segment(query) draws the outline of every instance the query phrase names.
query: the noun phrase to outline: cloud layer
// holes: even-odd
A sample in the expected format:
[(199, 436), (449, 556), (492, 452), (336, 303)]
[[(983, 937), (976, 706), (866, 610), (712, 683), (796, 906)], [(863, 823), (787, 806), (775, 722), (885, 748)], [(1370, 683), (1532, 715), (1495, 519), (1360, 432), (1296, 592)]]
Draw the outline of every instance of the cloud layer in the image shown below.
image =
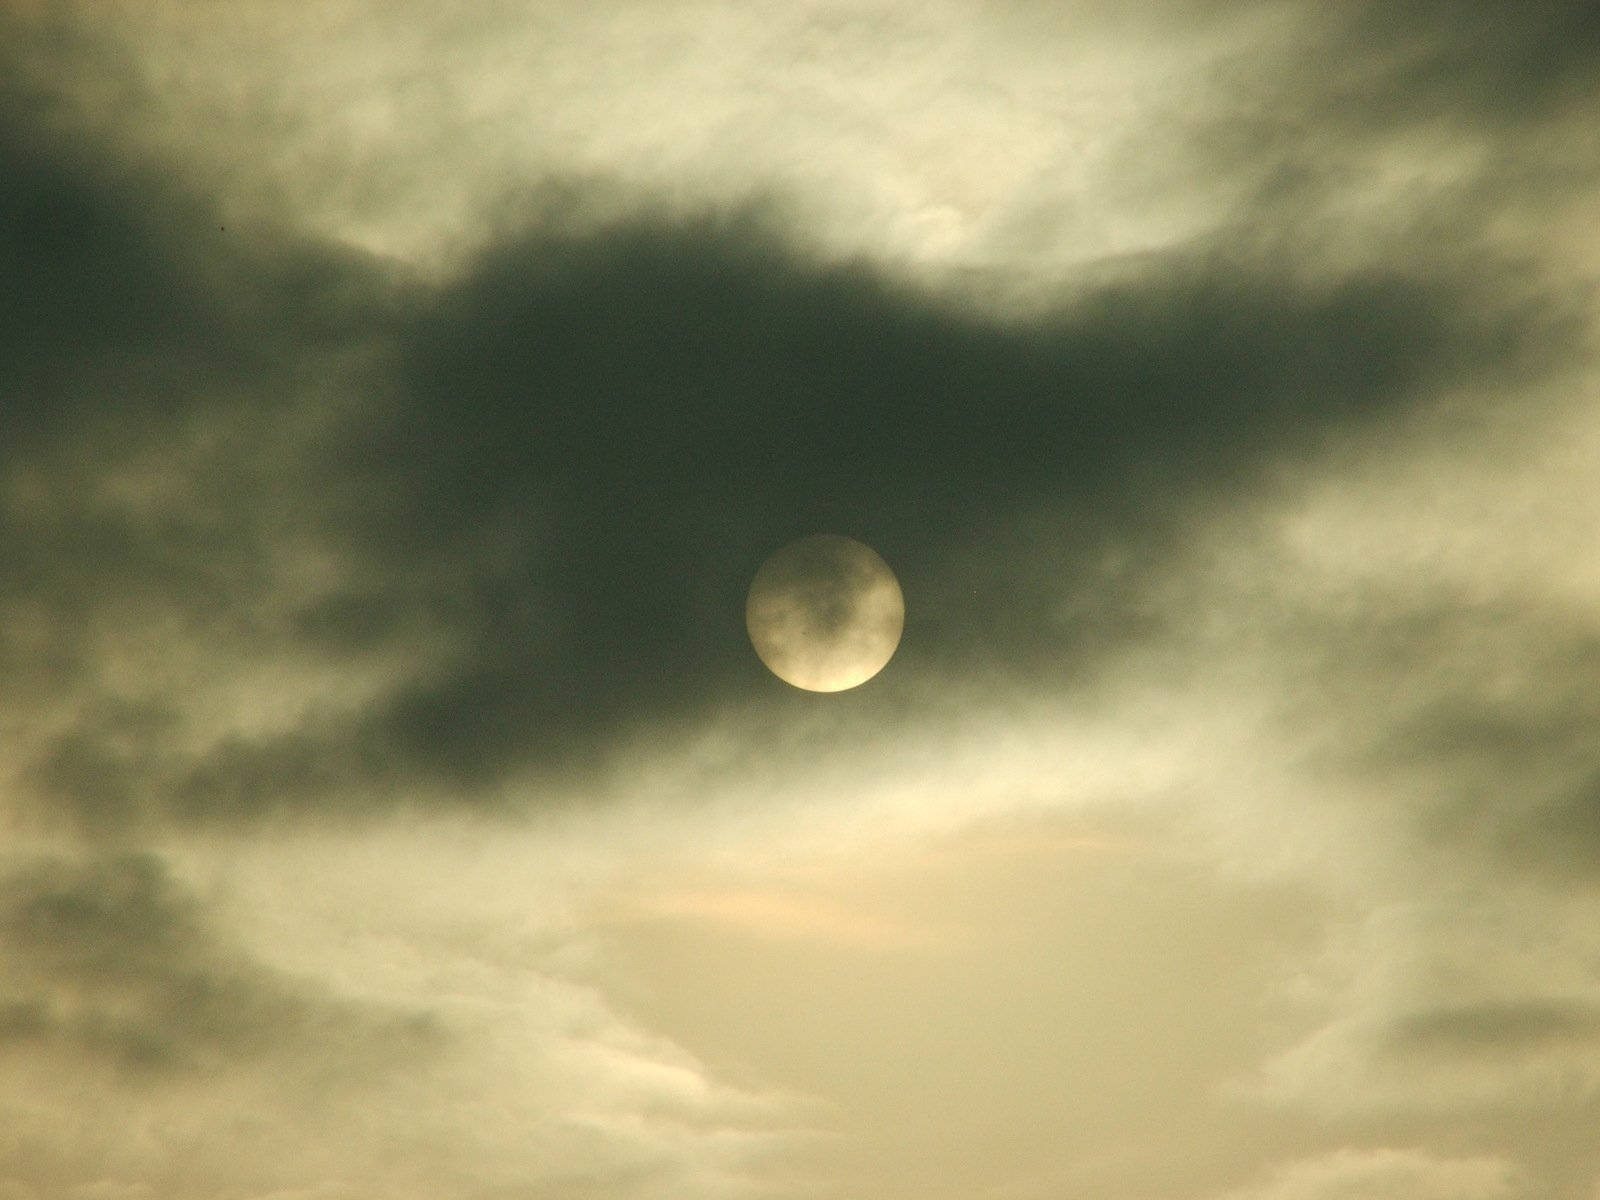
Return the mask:
[[(1198, 3), (1137, 17), (1107, 5), (648, 6), (374, 10), (362, 4), (129, 4), (10, 7), (0, 17), (0, 429), (0, 822), (0, 1195), (194, 1198), (894, 1196), (1591, 1199), (1600, 1086), (1600, 834), (1593, 314), (1600, 28), (1587, 5)], [(822, 700), (776, 685), (749, 651), (744, 589), (773, 548), (819, 530), (861, 538), (894, 567), (908, 601), (902, 650), (869, 685)]]

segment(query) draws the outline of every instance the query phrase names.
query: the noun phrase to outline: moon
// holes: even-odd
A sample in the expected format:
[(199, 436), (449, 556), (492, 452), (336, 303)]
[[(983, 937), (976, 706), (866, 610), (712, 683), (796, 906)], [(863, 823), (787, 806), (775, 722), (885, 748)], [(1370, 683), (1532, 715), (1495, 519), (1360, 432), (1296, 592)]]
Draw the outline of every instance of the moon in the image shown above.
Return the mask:
[(791, 542), (772, 554), (754, 575), (747, 598), (746, 623), (751, 643), (763, 663), (779, 678), (795, 687), (814, 692), (834, 692), (855, 688), (878, 674), (896, 652), (904, 627), (904, 597), (894, 573), (875, 551), (855, 539), (833, 534), (816, 534)]

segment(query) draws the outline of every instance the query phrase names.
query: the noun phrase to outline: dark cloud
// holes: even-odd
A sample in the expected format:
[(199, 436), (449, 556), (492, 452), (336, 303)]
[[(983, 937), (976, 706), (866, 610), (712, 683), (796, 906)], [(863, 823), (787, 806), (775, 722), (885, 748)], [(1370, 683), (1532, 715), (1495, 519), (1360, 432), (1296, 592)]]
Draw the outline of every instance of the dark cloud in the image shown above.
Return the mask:
[(1495, 696), (1491, 679), (1479, 694), (1446, 696), (1413, 721), (1401, 724), (1389, 752), (1414, 763), (1428, 763), (1441, 777), (1443, 794), (1422, 820), (1428, 835), (1492, 855), (1497, 861), (1570, 884), (1583, 879), (1600, 882), (1600, 733), (1592, 695), (1597, 673), (1577, 667), (1564, 677), (1554, 672), (1542, 684), (1542, 695)]
[(1255, 111), (1254, 118), (1289, 117), (1368, 136), (1393, 132), (1395, 127), (1422, 123), (1509, 132), (1593, 105), (1600, 76), (1600, 18), (1586, 0), (1357, 0), (1321, 11), (1270, 0), (1202, 0), (1164, 10), (1158, 21), (1195, 21), (1213, 31), (1217, 26), (1273, 22), (1290, 40), (1288, 56), (1278, 61), (1252, 44), (1250, 56), (1227, 63), (1226, 84), (1275, 90), (1289, 109)]
[(1595, 1042), (1600, 1036), (1600, 1009), (1586, 1002), (1551, 1000), (1520, 1000), (1439, 1008), (1409, 1015), (1394, 1022), (1389, 1031), (1391, 1047), (1401, 1052), (1428, 1053), (1452, 1056), (1488, 1053), (1505, 1054), (1543, 1050), (1556, 1046)]
[[(737, 631), (743, 586), (766, 552), (793, 536), (825, 529), (858, 537), (879, 549), (904, 579), (910, 606), (902, 679), (915, 680), (918, 662), (974, 661), (1003, 676), (1075, 643), (1050, 610), (1087, 587), (1107, 545), (1156, 546), (1182, 528), (1184, 507), (1245, 485), (1262, 459), (1312, 448), (1345, 427), (1405, 410), (1423, 385), (1494, 369), (1549, 334), (1544, 314), (1496, 311), (1469, 278), (1438, 282), (1376, 273), (1309, 285), (1237, 263), (1170, 259), (1133, 281), (1099, 290), (1032, 324), (1000, 324), (894, 284), (864, 268), (811, 265), (758, 226), (710, 220), (673, 226), (645, 221), (580, 237), (535, 236), (493, 249), (411, 329), (395, 404), (355, 428), (339, 449), (349, 551), (376, 565), (374, 577), (420, 582), (423, 599), (466, 646), (456, 666), (404, 696), (383, 721), (402, 748), (450, 771), (538, 754), (634, 714), (718, 703), (759, 683)], [(381, 599), (364, 593), (349, 603), (381, 613)]]
[(1600, 881), (1600, 640), (1583, 614), (1516, 591), (1490, 598), (1449, 592), (1435, 585), (1365, 594), (1350, 619), (1314, 619), (1292, 626), (1294, 645), (1311, 652), (1304, 668), (1316, 686), (1307, 688), (1289, 719), (1299, 725), (1330, 720), (1338, 727), (1312, 764), (1356, 783), (1355, 794), (1399, 813), (1418, 854), (1446, 854), (1487, 878), (1503, 879), (1507, 870), (1564, 888)]
[(122, 1070), (155, 1075), (182, 1074), (274, 1054), (316, 1055), (329, 1062), (382, 1064), (378, 1049), (422, 1054), (438, 1035), (424, 1018), (377, 1012), (326, 995), (255, 962), (220, 938), (202, 907), (151, 854), (120, 854), (87, 859), (41, 858), (12, 865), (0, 879), (0, 943), (8, 965), (0, 993), (0, 1056), (40, 1049), (83, 1053)]
[[(47, 818), (102, 831), (137, 826), (153, 812), (178, 809), (198, 770), (183, 761), (184, 702), (148, 671), (127, 676), (126, 663), (144, 660), (191, 678), (206, 666), (282, 649), (271, 600), (277, 581), (274, 542), (305, 501), (296, 480), (297, 430), (347, 386), (343, 357), (362, 354), (392, 321), (404, 285), (360, 256), (256, 223), (228, 227), (204, 188), (114, 143), (87, 108), (113, 106), (132, 124), (156, 99), (129, 55), (66, 17), (35, 20), (0, 13), (0, 276), (0, 528), (0, 720), (16, 731), (27, 782)], [(41, 747), (33, 729), (61, 710), (76, 715)]]
[[(823, 530), (859, 536), (893, 564), (908, 594), (908, 635), (897, 666), (869, 691), (836, 697), (834, 715), (847, 726), (865, 709), (932, 703), (918, 682), (929, 673), (977, 672), (1004, 682), (1072, 671), (1088, 652), (1139, 632), (1141, 617), (1120, 607), (1139, 572), (1159, 562), (1194, 506), (1252, 486), (1258, 466), (1407, 409), (1421, 390), (1444, 379), (1524, 367), (1530, 345), (1558, 342), (1543, 312), (1495, 310), (1469, 282), (1374, 274), (1310, 284), (1237, 263), (1175, 259), (1029, 323), (999, 323), (892, 283), (864, 267), (815, 266), (754, 218), (681, 224), (640, 221), (578, 235), (534, 235), (504, 244), (380, 336), (403, 350), (371, 400), (348, 409), (333, 435), (290, 467), (306, 519), (344, 565), (340, 585), (282, 614), (261, 608), (274, 583), (262, 505), (280, 502), (246, 470), (198, 496), (217, 510), (172, 506), (134, 518), (80, 520), (22, 540), (64, 611), (94, 607), (88, 588), (112, 585), (178, 612), (206, 633), (232, 629), (239, 653), (309, 655), (352, 666), (374, 653), (409, 647), (420, 665), (369, 713), (323, 720), (266, 740), (228, 739), (197, 759), (172, 751), (154, 727), (130, 737), (121, 701), (91, 704), (42, 757), (35, 775), (66, 808), (106, 816), (150, 806), (202, 819), (305, 808), (345, 786), (394, 791), (418, 775), (470, 788), (527, 765), (568, 769), (599, 761), (614, 735), (664, 722), (701, 720), (731, 701), (794, 707), (805, 699), (775, 692), (742, 640), (743, 589), (764, 555), (796, 535)], [(333, 290), (369, 297), (382, 288), (357, 281)], [(295, 309), (300, 293), (290, 287), (269, 308)]]
[[(1182, 108), (1172, 116), (1169, 154), (1209, 184), (1226, 179), (1238, 197), (1215, 235), (1234, 254), (1256, 249), (1299, 262), (1406, 264), (1421, 275), (1455, 270), (1468, 246), (1483, 262), (1468, 277), (1576, 313), (1581, 306), (1552, 296), (1541, 264), (1548, 264), (1552, 236), (1565, 220), (1561, 209), (1600, 181), (1600, 143), (1590, 135), (1600, 111), (1600, 18), (1583, 0), (1539, 0), (1526, 6), (1487, 0), (1339, 4), (1314, 18), (1280, 5), (1281, 54), (1264, 53), (1254, 41), (1215, 69), (1212, 103)], [(1592, 284), (1569, 279), (1566, 290), (1592, 294)], [(1259, 20), (1262, 5), (1237, 5)]]
[[(255, 226), (221, 229), (215, 205), (108, 151), (75, 150), (38, 114), (53, 93), (36, 77), (12, 90), (0, 137), (0, 254), (16, 280), (0, 322), (8, 391), (2, 471), (19, 484), (1, 513), (0, 601), (47, 610), (36, 635), (0, 651), (74, 713), (36, 754), (28, 777), (53, 810), (87, 826), (122, 826), (151, 811), (184, 820), (230, 819), (401, 795), (419, 777), (474, 793), (524, 767), (577, 771), (601, 763), (616, 737), (767, 705), (780, 723), (812, 700), (776, 689), (743, 643), (743, 588), (770, 550), (806, 532), (840, 532), (872, 544), (899, 573), (908, 598), (907, 634), (895, 666), (864, 690), (830, 699), (840, 729), (959, 701), (931, 678), (1020, 686), (1068, 678), (1101, 650), (1148, 631), (1153, 617), (1130, 603), (1143, 574), (1160, 566), (1197, 507), (1258, 486), (1260, 469), (1397, 414), (1446, 381), (1509, 379), (1558, 364), (1573, 336), (1563, 308), (1502, 287), (1501, 264), (1463, 249), (1447, 269), (1363, 268), (1325, 277), (1300, 271), (1282, 248), (1196, 249), (1157, 255), (1027, 321), (995, 319), (857, 264), (822, 265), (761, 212), (535, 231), (500, 239), (449, 283), (429, 289), (361, 257)], [(132, 613), (212, 658), (314, 660), (338, 670), (401, 654), (410, 666), (362, 712), (315, 713), (284, 733), (230, 736), (198, 750), (183, 740), (182, 701), (107, 683), (79, 628), (115, 644)], [(184, 485), (165, 500), (115, 510), (89, 503), (96, 481), (154, 447), (166, 447)], [(311, 596), (284, 591), (284, 541), (298, 538), (332, 555), (336, 579)]]
[(118, 155), (92, 135), (20, 123), (16, 108), (0, 112), (0, 269), (9, 283), (0, 299), (0, 387), (9, 400), (0, 413), (0, 435), (8, 457), (62, 437), (96, 430), (139, 442), (196, 410), (247, 399), (258, 404), (285, 375), (288, 360), (350, 337), (379, 301), (379, 276), (354, 270), (352, 256), (253, 228), (226, 229), (217, 205), (154, 167)]
[(168, 819), (183, 824), (261, 820), (286, 815), (313, 815), (334, 802), (338, 814), (358, 813), (378, 803), (395, 803), (407, 780), (402, 765), (385, 759), (380, 746), (347, 719), (310, 720), (287, 734), (264, 738), (224, 735), (199, 752), (184, 749), (183, 718), (176, 708), (156, 702), (110, 697), (89, 704), (70, 728), (51, 739), (26, 777), (51, 810), (49, 823), (114, 840), (151, 831)]
[(331, 358), (365, 344), (395, 296), (395, 280), (344, 252), (256, 225), (225, 230), (218, 203), (161, 165), (122, 150), (84, 111), (86, 91), (132, 118), (155, 101), (129, 57), (64, 17), (33, 22), (0, 13), (0, 277), (0, 520), (0, 663), (8, 704), (30, 703), (93, 682), (107, 639), (153, 613), (202, 631), (230, 624), (242, 633), (257, 618), (249, 599), (268, 588), (267, 518), (278, 504), (270, 481), (293, 470), (278, 459), (293, 406), (305, 403), (308, 381), (337, 375)]
[(362, 344), (400, 299), (399, 280), (353, 252), (256, 220), (229, 226), (213, 190), (142, 144), (139, 133), (162, 118), (163, 97), (132, 47), (119, 44), (66, 6), (40, 6), (36, 13), (0, 12), (0, 274), (7, 279), (0, 310), (0, 470), (40, 450), (65, 446), (81, 456), (105, 452), (104, 438), (121, 451), (171, 440), (194, 415), (232, 407), (281, 408), (303, 384), (299, 373), (324, 367), (322, 352)]
[(1592, 105), (1600, 79), (1600, 12), (1582, 0), (1534, 0), (1530, 3), (1509, 3), (1504, 0), (1401, 0), (1397, 3), (1369, 3), (1339, 9), (1343, 24), (1339, 61), (1352, 69), (1350, 81), (1363, 87), (1354, 110), (1369, 118), (1379, 114), (1401, 119), (1464, 119), (1509, 125), (1525, 124), (1564, 108)]

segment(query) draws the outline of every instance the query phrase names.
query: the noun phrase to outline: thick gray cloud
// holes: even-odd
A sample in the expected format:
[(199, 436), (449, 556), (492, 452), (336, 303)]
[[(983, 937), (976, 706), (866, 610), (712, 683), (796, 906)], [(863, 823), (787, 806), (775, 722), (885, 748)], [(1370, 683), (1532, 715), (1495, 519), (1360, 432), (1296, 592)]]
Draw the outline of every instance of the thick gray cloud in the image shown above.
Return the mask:
[[(1062, 596), (1105, 585), (1082, 571), (1106, 545), (1131, 546), (1133, 559), (1158, 551), (1191, 505), (1248, 485), (1255, 463), (1404, 408), (1422, 383), (1488, 370), (1551, 334), (1540, 313), (1480, 311), (1468, 282), (1371, 275), (1308, 286), (1236, 266), (1170, 262), (1031, 325), (999, 325), (889, 283), (866, 268), (811, 268), (757, 226), (711, 221), (676, 226), (644, 222), (582, 235), (533, 236), (497, 249), (425, 307), (407, 332), (392, 404), (362, 413), (328, 446), (329, 531), (367, 581), (303, 614), (299, 630), (338, 654), (402, 629), (417, 607), (459, 650), (438, 677), (416, 680), (355, 735), (416, 768), (468, 783), (523, 763), (588, 754), (628, 721), (683, 716), (764, 693), (738, 629), (743, 586), (763, 555), (792, 536), (827, 528), (863, 538), (887, 556), (916, 600), (902, 678), (971, 662), (1018, 675), (1119, 633), (1108, 603), (1083, 602), (1089, 627), (1059, 629), (1054, 653), (1039, 640)], [(956, 550), (978, 559), (952, 587)], [(1028, 570), (1050, 582), (1037, 593), (1017, 583)], [(1020, 538), (1017, 522), (1046, 514)]]
[[(1259, 462), (1404, 411), (1422, 385), (1489, 371), (1555, 336), (1541, 312), (1481, 310), (1484, 282), (1369, 275), (1308, 285), (1237, 265), (1169, 261), (1028, 325), (998, 324), (892, 284), (865, 268), (811, 268), (757, 224), (709, 221), (686, 225), (636, 224), (569, 236), (534, 235), (498, 249), (381, 335), (406, 348), (382, 388), (393, 399), (356, 407), (301, 467), (318, 531), (347, 563), (350, 582), (241, 635), (259, 651), (278, 644), (340, 660), (423, 638), (454, 647), (441, 667), (406, 681), (374, 710), (268, 740), (228, 739), (191, 764), (163, 755), (158, 702), (92, 704), (46, 753), (38, 777), (69, 804), (104, 815), (139, 808), (141, 788), (187, 816), (230, 816), (299, 805), (349, 782), (389, 786), (416, 771), (457, 784), (486, 783), (519, 766), (581, 761), (633, 722), (703, 716), (719, 704), (766, 694), (738, 629), (743, 585), (764, 554), (795, 534), (840, 529), (876, 545), (903, 577), (916, 629), (900, 677), (975, 663), (1018, 678), (1125, 635), (1092, 565), (1113, 545), (1137, 563), (1181, 528), (1186, 505), (1209, 504), (1250, 482)], [(153, 591), (155, 602), (189, 613), (209, 601), (219, 622), (239, 618), (246, 589), (273, 587), (258, 507), (272, 498), (230, 485), (205, 527), (171, 510), (90, 532), (26, 546), (66, 595), (72, 577)], [(355, 279), (335, 292), (371, 296), (370, 268), (334, 260), (325, 270)], [(1051, 611), (1077, 591), (1087, 624), (1052, 629)], [(269, 312), (299, 313), (301, 293), (269, 281)], [(959, 582), (949, 576), (962, 553), (978, 562)], [(254, 361), (232, 362), (242, 391)]]

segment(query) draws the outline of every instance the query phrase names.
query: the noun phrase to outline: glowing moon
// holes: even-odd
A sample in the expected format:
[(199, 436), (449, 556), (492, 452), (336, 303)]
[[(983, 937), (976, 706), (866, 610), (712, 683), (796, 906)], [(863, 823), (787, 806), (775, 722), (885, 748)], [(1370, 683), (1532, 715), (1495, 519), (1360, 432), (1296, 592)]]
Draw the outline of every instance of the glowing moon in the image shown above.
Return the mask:
[(817, 692), (834, 692), (856, 687), (876, 675), (895, 654), (904, 626), (904, 598), (895, 575), (882, 558), (864, 544), (841, 535), (821, 534), (802, 538), (779, 549), (758, 570), (751, 583), (746, 606), (746, 624), (754, 650), (773, 673), (795, 687)]

